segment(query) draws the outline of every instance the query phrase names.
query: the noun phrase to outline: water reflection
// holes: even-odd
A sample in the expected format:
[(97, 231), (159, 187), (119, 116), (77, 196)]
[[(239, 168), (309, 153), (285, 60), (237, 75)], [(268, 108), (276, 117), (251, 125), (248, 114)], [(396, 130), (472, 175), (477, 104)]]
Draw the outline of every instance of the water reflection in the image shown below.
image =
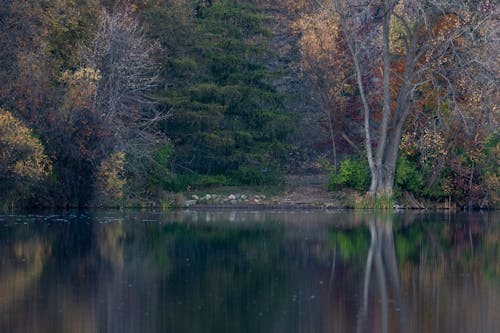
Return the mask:
[(0, 332), (320, 332), (496, 332), (500, 326), (500, 231), (497, 214), (449, 215), (425, 214), (379, 214), (344, 212), (258, 212), (185, 211), (165, 215), (145, 212), (96, 212), (89, 214), (26, 216), (0, 216)]
[[(364, 278), (362, 300), (357, 325), (357, 332), (371, 332), (375, 331), (388, 332), (389, 312), (395, 317), (399, 325), (397, 332), (407, 332), (406, 324), (407, 324), (405, 307), (403, 300), (396, 258), (393, 234), (393, 217), (388, 213), (380, 213), (369, 216), (367, 222), (371, 237), (371, 241), (367, 257)], [(368, 317), (369, 301), (372, 293), (374, 298), (379, 297), (379, 308), (375, 301), (369, 307), (380, 309), (380, 328), (376, 330), (377, 320), (373, 319), (373, 323), (368, 322)], [(376, 288), (376, 292), (370, 293), (370, 287), (372, 280), (372, 272), (375, 272), (377, 283)], [(392, 296), (390, 304), (388, 299)]]

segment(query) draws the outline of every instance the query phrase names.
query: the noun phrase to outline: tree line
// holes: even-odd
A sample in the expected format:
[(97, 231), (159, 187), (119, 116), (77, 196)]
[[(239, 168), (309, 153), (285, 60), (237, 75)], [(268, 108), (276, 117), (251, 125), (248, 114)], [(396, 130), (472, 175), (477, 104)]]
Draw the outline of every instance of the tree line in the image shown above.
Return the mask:
[(463, 205), (491, 207), (498, 203), (499, 173), (498, 88), (498, 9), (490, 1), (303, 1), (157, 0), (117, 1), (95, 0), (21, 1), (0, 1), (0, 169), (1, 203), (21, 202), (43, 206), (99, 206), (156, 202), (169, 191), (181, 191), (191, 187), (217, 185), (281, 185), (287, 172), (310, 172), (320, 164), (330, 172), (330, 188), (354, 187), (373, 196), (407, 193), (436, 200), (451, 199)]

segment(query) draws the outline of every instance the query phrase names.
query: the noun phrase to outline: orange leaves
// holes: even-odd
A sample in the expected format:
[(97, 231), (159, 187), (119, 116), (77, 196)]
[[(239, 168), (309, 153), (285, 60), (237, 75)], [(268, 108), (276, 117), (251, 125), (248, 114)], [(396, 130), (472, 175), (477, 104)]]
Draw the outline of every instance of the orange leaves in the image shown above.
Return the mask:
[(341, 33), (340, 29), (331, 12), (327, 8), (304, 16), (295, 22), (294, 28), (301, 36), (298, 42), (298, 46), (301, 54), (300, 61), (301, 72), (318, 87), (325, 98), (328, 102), (324, 101), (325, 107), (329, 109), (339, 103), (343, 96), (352, 96), (355, 90), (354, 86), (348, 79), (352, 72), (352, 65), (348, 53), (347, 47)]
[(304, 16), (296, 22), (295, 27), (302, 34), (298, 44), (302, 54), (302, 65), (309, 70), (319, 66), (324, 70), (335, 70), (337, 75), (345, 68), (346, 56), (345, 58), (346, 48), (345, 44), (342, 39), (340, 31), (338, 26), (326, 9), (308, 16)]
[(460, 24), (460, 20), (456, 14), (444, 14), (439, 16), (436, 23), (432, 26), (431, 35), (438, 40), (444, 40), (449, 33), (454, 31)]

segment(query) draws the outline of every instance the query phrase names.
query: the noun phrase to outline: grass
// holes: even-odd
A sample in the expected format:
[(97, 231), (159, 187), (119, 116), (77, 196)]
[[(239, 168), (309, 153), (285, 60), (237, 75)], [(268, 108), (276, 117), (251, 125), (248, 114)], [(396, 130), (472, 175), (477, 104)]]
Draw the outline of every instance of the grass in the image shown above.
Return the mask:
[(361, 196), (354, 196), (354, 202), (353, 207), (356, 209), (369, 209), (388, 210), (392, 210), (394, 206), (394, 195), (384, 192), (376, 195), (377, 196), (372, 196), (368, 194)]

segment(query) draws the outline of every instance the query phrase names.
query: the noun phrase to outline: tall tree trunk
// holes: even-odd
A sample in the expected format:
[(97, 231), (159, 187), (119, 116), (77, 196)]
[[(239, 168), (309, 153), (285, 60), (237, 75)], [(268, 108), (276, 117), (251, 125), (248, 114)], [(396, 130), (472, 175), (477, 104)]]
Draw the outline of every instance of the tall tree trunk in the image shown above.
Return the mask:
[(391, 5), (388, 0), (384, 0), (384, 5), (386, 13), (383, 18), (383, 44), (384, 48), (383, 53), (383, 96), (382, 121), (379, 130), (378, 141), (375, 160), (375, 174), (372, 174), (372, 185), (370, 188), (370, 194), (375, 195), (381, 192), (387, 192), (392, 193), (392, 185), (389, 186), (389, 181), (386, 177), (391, 174), (391, 169), (388, 170), (383, 157), (386, 155), (387, 143), (388, 126), (391, 114), (390, 105), (391, 96), (390, 95), (390, 77), (391, 65), (390, 44), (389, 33), (390, 35)]

